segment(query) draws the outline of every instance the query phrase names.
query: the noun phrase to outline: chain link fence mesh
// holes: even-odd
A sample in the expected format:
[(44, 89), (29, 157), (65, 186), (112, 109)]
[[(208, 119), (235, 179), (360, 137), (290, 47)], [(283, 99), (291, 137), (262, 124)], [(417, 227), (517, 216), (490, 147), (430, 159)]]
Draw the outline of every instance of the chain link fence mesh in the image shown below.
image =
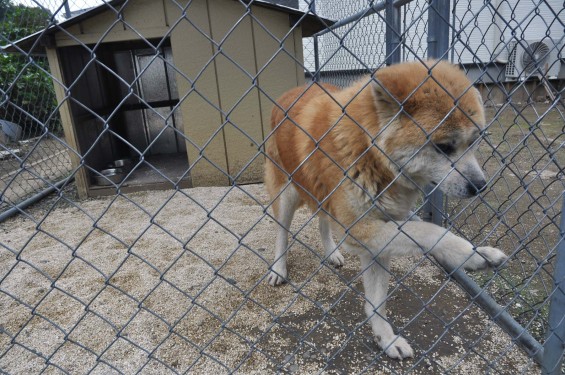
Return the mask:
[[(371, 1), (278, 1), (287, 8), (272, 8), (260, 2), (227, 0), (26, 1), (0, 0), (1, 41), (0, 90), (2, 212), (58, 182), (54, 193), (0, 223), (0, 373), (362, 373), (473, 373), (527, 374), (539, 372), (543, 343), (558, 340), (548, 349), (563, 353), (563, 340), (549, 329), (550, 299), (559, 297), (558, 248), (563, 248), (563, 228), (560, 224), (565, 186), (565, 110), (563, 101), (565, 9), (559, 1), (512, 0), (477, 2), (458, 0), (450, 4), (447, 59), (461, 66), (483, 97), (487, 122), (476, 152), (488, 184), (480, 196), (470, 199), (444, 199), (441, 211), (443, 226), (475, 245), (499, 247), (510, 258), (504, 269), (472, 274), (471, 281), (502, 307), (495, 314), (484, 311), (479, 294), (469, 296), (430, 255), (395, 260), (386, 271), (392, 277), (386, 298), (389, 321), (414, 349), (414, 359), (391, 360), (377, 345), (364, 309), (363, 269), (356, 257), (344, 252), (345, 264), (336, 269), (324, 253), (316, 215), (301, 207), (289, 229), (289, 283), (274, 289), (269, 283), (280, 220), (273, 213), (273, 199), (259, 183), (270, 129), (270, 112), (281, 93), (305, 79), (345, 87), (387, 64), (387, 16), (384, 4)], [(395, 2), (400, 12), (400, 60), (421, 62), (428, 57), (430, 2), (417, 0)], [(312, 21), (291, 8), (313, 13), (322, 33), (300, 40), (300, 26)], [(521, 326), (518, 335), (509, 334), (502, 327), (502, 311)], [(111, 181), (101, 170), (121, 167), (122, 179)], [(531, 351), (524, 350), (519, 337), (530, 335), (536, 343)], [(426, 195), (412, 208), (420, 217)], [(162, 16), (164, 31), (149, 28)], [(322, 29), (345, 19), (351, 22), (330, 30)], [(107, 164), (113, 159), (128, 159), (130, 165)], [(22, 40), (37, 32), (53, 36)], [(183, 53), (175, 43), (182, 38), (188, 52)], [(252, 30), (253, 42), (244, 39), (245, 30)], [(346, 247), (345, 239), (335, 235), (338, 246)], [(128, 33), (126, 41), (114, 38), (120, 32)], [(195, 110), (181, 116), (183, 105)]]
[[(0, 186), (2, 193), (2, 199), (0, 203), (0, 212), (5, 212), (27, 198), (45, 189), (49, 184), (54, 183), (68, 176), (71, 167), (66, 145), (62, 139), (62, 129), (60, 119), (56, 111), (57, 105), (47, 60), (44, 54), (10, 54), (2, 53), (0, 67), (0, 121), (2, 125), (2, 141), (0, 145)], [(0, 44), (7, 45), (38, 31), (44, 30), (51, 22), (51, 12), (35, 3), (14, 3), (3, 0), (0, 4)]]

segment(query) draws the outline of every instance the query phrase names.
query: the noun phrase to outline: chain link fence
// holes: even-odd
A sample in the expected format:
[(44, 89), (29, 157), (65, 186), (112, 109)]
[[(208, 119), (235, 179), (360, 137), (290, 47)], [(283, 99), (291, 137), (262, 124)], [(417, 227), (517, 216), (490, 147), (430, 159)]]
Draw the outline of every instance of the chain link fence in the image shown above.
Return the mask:
[[(0, 54), (0, 123), (2, 127), (0, 134), (0, 186), (2, 193), (0, 208), (2, 214), (14, 209), (25, 199), (42, 192), (46, 188), (68, 176), (71, 168), (69, 156), (64, 141), (60, 119), (56, 110), (57, 105), (47, 60), (44, 54), (32, 52), (26, 55), (23, 51), (18, 54)], [(46, 28), (53, 20), (51, 11), (42, 3), (1, 1), (0, 6), (0, 44), (6, 45)]]
[[(2, 218), (0, 225), (0, 373), (352, 373), (561, 374), (565, 337), (565, 222), (562, 215), (565, 180), (564, 34), (565, 14), (562, 2), (523, 0), (485, 1), (274, 1), (200, 0), (28, 1), (0, 0), (0, 91)], [(434, 140), (448, 115), (428, 132), (408, 106), (421, 85), (448, 92), (450, 83), (437, 78), (427, 58), (447, 59), (460, 67), (483, 98), (486, 124), (473, 148), (487, 183), (479, 195), (464, 200), (441, 195), (445, 181), (461, 173), (456, 160), (437, 186), (419, 186), (408, 172), (411, 162), (431, 150), (448, 160), (450, 150)], [(427, 67), (426, 79), (397, 103), (400, 107), (356, 160), (346, 165), (324, 149), (324, 139), (347, 120), (363, 130), (351, 103), (343, 104), (340, 90), (363, 80), (379, 85), (378, 70), (407, 60)], [(396, 237), (412, 237), (411, 227), (430, 221), (448, 229), (429, 246), (427, 236), (413, 238), (422, 253), (389, 261), (357, 238), (356, 224), (373, 218), (384, 227), (394, 221), (399, 233), (388, 242), (376, 235), (385, 252), (394, 247)], [(432, 256), (450, 232), (472, 243), (475, 258), (486, 245), (500, 249), (509, 257), (502, 267), (468, 275), (461, 264), (447, 265)], [(286, 91), (305, 82), (324, 94), (340, 114), (322, 136), (298, 121), (301, 114), (293, 111), (311, 91), (303, 92), (287, 106), (277, 99)], [(305, 190), (315, 209), (298, 208), (291, 225), (280, 213), (288, 191), (304, 184), (300, 172), (322, 154), (339, 183)], [(269, 147), (289, 123), (315, 144), (295, 169), (287, 170)], [(403, 141), (424, 130), (426, 140), (402, 163), (383, 151), (383, 140), (401, 117), (416, 124)], [(355, 169), (373, 150), (397, 169), (391, 182), (377, 192), (357, 180), (367, 172)], [(338, 221), (344, 211), (330, 208), (343, 189), (353, 186), (370, 196), (368, 209), (353, 222)], [(418, 198), (400, 218), (382, 204), (404, 176), (417, 185)], [(280, 168), (284, 189), (270, 194), (262, 183), (265, 164)], [(377, 273), (391, 282), (380, 301), (371, 296), (371, 280)], [(464, 98), (475, 90), (468, 87), (449, 104), (472, 118)], [(388, 322), (400, 336), (383, 345)], [(272, 107), (283, 114), (271, 129)], [(314, 194), (315, 189), (328, 189), (322, 200)], [(347, 250), (361, 247), (361, 257)], [(362, 96), (366, 85), (350, 101)]]

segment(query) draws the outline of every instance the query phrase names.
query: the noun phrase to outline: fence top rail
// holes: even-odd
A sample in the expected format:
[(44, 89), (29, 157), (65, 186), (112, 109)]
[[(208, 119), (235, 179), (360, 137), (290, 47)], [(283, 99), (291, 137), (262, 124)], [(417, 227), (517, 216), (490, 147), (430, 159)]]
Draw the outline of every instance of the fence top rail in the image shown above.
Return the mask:
[[(334, 23), (330, 26), (323, 30), (313, 35), (313, 37), (317, 37), (323, 35), (332, 31), (338, 28), (343, 27), (371, 15), (382, 11), (386, 9), (387, 3), (391, 0), (384, 0), (375, 3), (367, 8), (341, 20)], [(393, 0), (392, 3), (393, 7), (399, 8), (415, 0)]]

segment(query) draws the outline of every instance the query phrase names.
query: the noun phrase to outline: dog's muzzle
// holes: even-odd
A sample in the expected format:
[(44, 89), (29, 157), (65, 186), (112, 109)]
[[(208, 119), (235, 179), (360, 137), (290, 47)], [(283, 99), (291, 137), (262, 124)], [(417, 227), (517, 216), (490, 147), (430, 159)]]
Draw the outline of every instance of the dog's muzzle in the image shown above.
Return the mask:
[(483, 179), (479, 179), (481, 180), (469, 181), (467, 183), (467, 191), (469, 196), (475, 196), (479, 194), (484, 191), (486, 186), (486, 181)]

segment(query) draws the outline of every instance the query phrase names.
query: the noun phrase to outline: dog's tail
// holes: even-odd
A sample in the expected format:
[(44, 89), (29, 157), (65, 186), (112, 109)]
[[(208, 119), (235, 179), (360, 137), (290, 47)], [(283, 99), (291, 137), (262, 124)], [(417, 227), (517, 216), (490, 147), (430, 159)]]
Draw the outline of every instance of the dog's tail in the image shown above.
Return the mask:
[[(285, 131), (288, 132), (288, 128), (285, 129), (284, 123), (296, 115), (296, 110), (294, 110), (294, 105), (297, 100), (306, 90), (306, 86), (301, 86), (290, 90), (284, 93), (277, 101), (273, 107), (271, 114), (271, 132), (268, 136), (265, 146), (266, 159), (265, 162), (265, 183), (268, 191), (271, 197), (278, 196), (280, 191), (288, 182), (288, 175), (284, 167), (277, 144), (277, 138), (285, 138)], [(276, 210), (277, 202), (274, 202), (274, 206)]]
[(267, 189), (271, 197), (276, 196), (278, 193), (284, 174), (282, 164), (277, 145), (276, 134), (278, 128), (284, 120), (286, 109), (281, 108), (279, 102), (281, 101), (282, 97), (274, 106), (271, 113), (271, 128), (272, 130), (267, 139), (265, 145), (266, 160), (265, 161), (265, 181)]

